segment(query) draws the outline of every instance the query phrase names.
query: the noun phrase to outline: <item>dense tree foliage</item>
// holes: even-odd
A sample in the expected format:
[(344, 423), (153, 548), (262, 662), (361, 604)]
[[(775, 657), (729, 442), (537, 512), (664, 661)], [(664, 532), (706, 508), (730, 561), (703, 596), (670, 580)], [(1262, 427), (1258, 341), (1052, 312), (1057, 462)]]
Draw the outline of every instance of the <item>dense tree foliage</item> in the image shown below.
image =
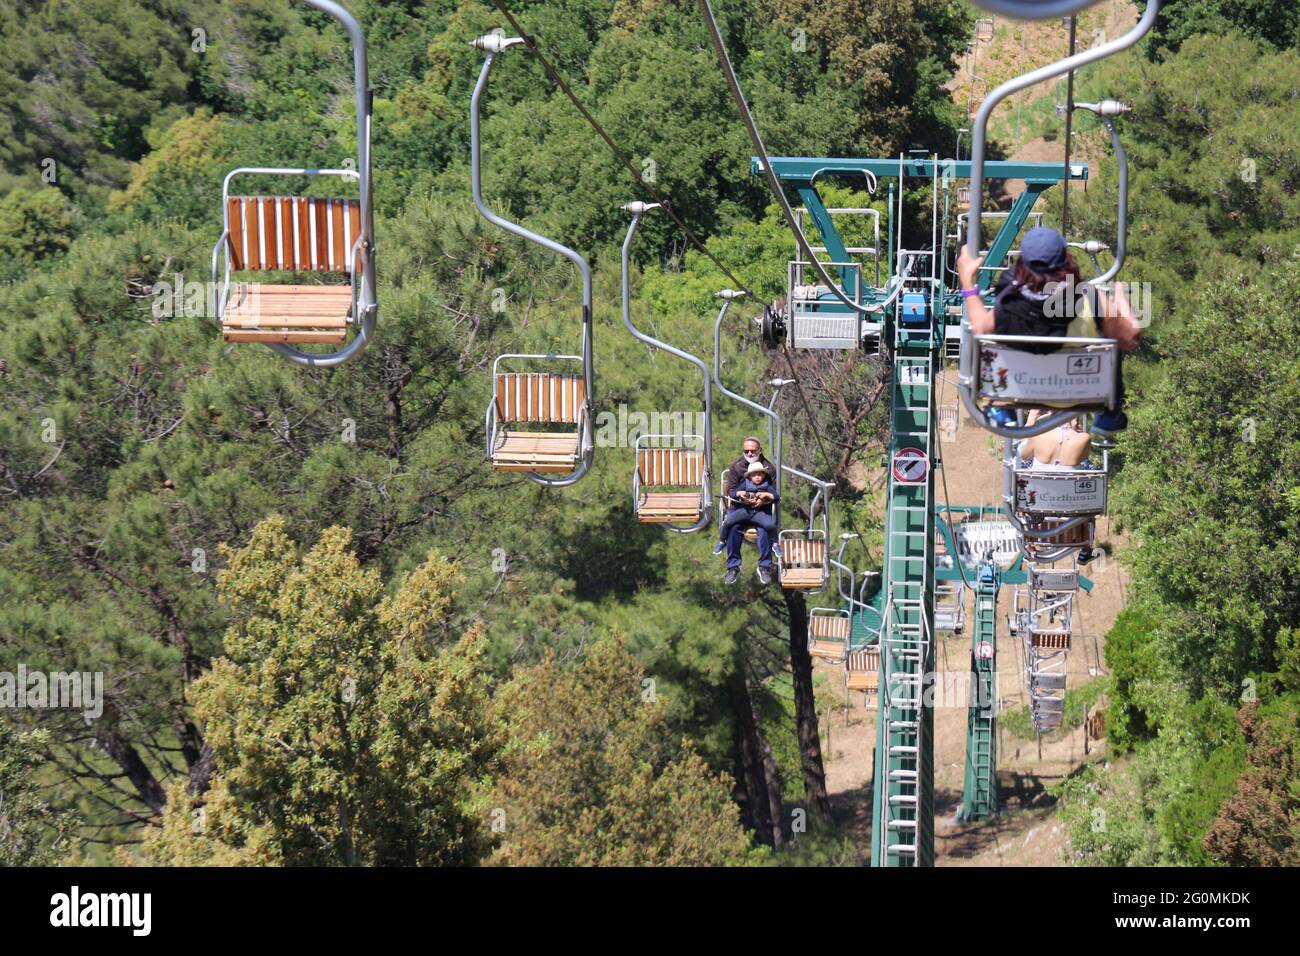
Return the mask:
[(503, 840), (493, 859), (497, 863), (519, 865), (718, 865), (745, 861), (749, 845), (726, 781), (711, 772), (689, 743), (673, 739), (666, 706), (659, 700), (657, 684), (616, 639), (599, 642), (578, 666), (566, 668), (551, 659), (521, 670), (498, 692), (493, 705), (512, 739), (501, 759), (505, 767), (497, 795)]
[(41, 749), (45, 741), (40, 731), (27, 734), (18, 733), (4, 722), (0, 722), (0, 867), (51, 865), (59, 860), (57, 841), (59, 830), (49, 805), (42, 797), (36, 778), (36, 770), (41, 761)]
[[(636, 415), (700, 411), (698, 372), (631, 339), (617, 314), (620, 203), (659, 191), (726, 269), (697, 252), (664, 213), (649, 216), (635, 250), (632, 315), (640, 328), (708, 356), (719, 288), (742, 281), (763, 301), (782, 295), (790, 234), (750, 166), (750, 150), (691, 0), (572, 0), (512, 5), (525, 28), (634, 165), (625, 170), (531, 55), (502, 56), (484, 105), (485, 188), (492, 204), (592, 255), (595, 274), (596, 407), (614, 420), (589, 477), (561, 493), (489, 470), (481, 454), (492, 357), (505, 352), (572, 352), (578, 340), (577, 289), (570, 266), (482, 222), (468, 200), (467, 107), (482, 58), (466, 41), (507, 24), (489, 2), (349, 0), (370, 39), (381, 332), (359, 360), (334, 371), (304, 371), (259, 348), (223, 346), (206, 313), (209, 260), (221, 226), (221, 178), (236, 165), (338, 166), (355, 154), (349, 48), (330, 18), (284, 0), (23, 0), (0, 12), (0, 288), (0, 663), (105, 674), (102, 717), (48, 708), (2, 715), (0, 765), (7, 802), (0, 851), (6, 863), (53, 860), (73, 819), (85, 859), (182, 863), (732, 863), (843, 858), (839, 836), (823, 830), (789, 853), (791, 808), (824, 814), (811, 682), (796, 670), (804, 604), (744, 585), (728, 591), (704, 540), (637, 524), (628, 505)], [(1121, 446), (1117, 512), (1133, 537), (1131, 606), (1110, 637), (1113, 744), (1132, 749), (1131, 772), (1083, 774), (1068, 792), (1080, 860), (1114, 862), (1280, 862), (1294, 857), (1296, 556), (1298, 434), (1282, 411), (1300, 400), (1293, 303), (1300, 292), (1300, 138), (1286, 117), (1300, 79), (1293, 4), (1177, 0), (1147, 51), (1079, 77), (1135, 102), (1122, 124), (1133, 167), (1129, 278), (1150, 283), (1148, 348), (1130, 367), (1133, 427)], [(773, 153), (893, 155), (916, 145), (946, 152), (963, 117), (945, 90), (974, 15), (962, 0), (729, 0), (714, 4), (747, 93)], [(800, 382), (782, 393), (787, 461), (838, 483), (835, 527), (863, 535), (849, 559), (861, 568), (879, 539), (870, 453), (882, 436), (885, 369), (877, 359), (765, 353), (754, 341), (755, 302), (733, 307), (722, 338), (724, 380), (756, 399), (774, 374)], [(1113, 160), (1102, 159), (1096, 185), (1072, 207), (1082, 231), (1114, 235)], [(722, 402), (713, 422), (719, 469), (763, 420)], [(829, 204), (885, 206), (859, 182), (823, 187)], [(320, 183), (266, 178), (248, 189), (320, 191)], [(787, 515), (805, 518), (810, 491), (786, 485)], [(1098, 128), (1080, 117), (1084, 146), (1105, 155)]]
[[(1129, 278), (1142, 286), (1150, 314), (1149, 348), (1129, 371), (1136, 384), (1114, 502), (1118, 519), (1135, 540), (1124, 556), (1134, 575), (1126, 610), (1108, 636), (1106, 658), (1116, 677), (1109, 724), (1113, 745), (1133, 751), (1131, 760), (1108, 778), (1089, 773), (1066, 788), (1079, 860), (1116, 864), (1284, 862), (1295, 846), (1289, 806), (1278, 794), (1298, 781), (1288, 740), (1298, 701), (1280, 674), (1289, 672), (1288, 641), (1300, 619), (1296, 577), (1300, 536), (1300, 434), (1289, 410), (1300, 400), (1299, 330), (1292, 305), (1300, 291), (1300, 138), (1288, 124), (1276, 122), (1300, 79), (1300, 56), (1225, 28), (1225, 36), (1191, 35), (1156, 63), (1116, 64), (1104, 83), (1134, 90), (1134, 119), (1124, 122), (1133, 170)], [(1114, 228), (1114, 189), (1102, 188), (1080, 202), (1081, 223), (1094, 235), (1108, 236)], [(1238, 64), (1230, 73), (1213, 65)]]

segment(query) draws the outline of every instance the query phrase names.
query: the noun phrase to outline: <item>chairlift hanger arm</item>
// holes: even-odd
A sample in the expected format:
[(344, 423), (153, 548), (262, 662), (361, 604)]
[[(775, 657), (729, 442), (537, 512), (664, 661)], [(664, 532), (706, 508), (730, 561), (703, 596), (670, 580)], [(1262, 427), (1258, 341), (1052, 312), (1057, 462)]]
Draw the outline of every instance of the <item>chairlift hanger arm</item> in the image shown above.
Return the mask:
[(1117, 275), (1122, 267), (1126, 253), (1126, 242), (1128, 219), (1128, 203), (1129, 169), (1127, 154), (1115, 125), (1114, 117), (1129, 109), (1126, 105), (1114, 100), (1104, 100), (1098, 103), (1074, 103), (1074, 109), (1086, 109), (1097, 114), (1110, 136), (1118, 167), (1117, 190), (1117, 238), (1114, 250), (1114, 259), (1109, 269), (1091, 279), (1089, 283), (1102, 288)]
[[(481, 170), (480, 103), (497, 52), (488, 52), (473, 93), (471, 106), (471, 183), (474, 202), (481, 214), (490, 222), (543, 248), (567, 258), (578, 268), (583, 284), (583, 305), (584, 337), (589, 335), (592, 301), (592, 276), (590, 267), (585, 258), (573, 249), (530, 230), (497, 214), (487, 207), (482, 195)], [(589, 354), (583, 371), (589, 389), (591, 386), (590, 357)], [(588, 353), (590, 349), (584, 348), (584, 353)]]
[(981, 200), (985, 178), (994, 178), (994, 163), (985, 161), (988, 123), (994, 109), (1008, 96), (1041, 82), (1063, 75), (1127, 49), (1137, 43), (1154, 25), (1160, 9), (1160, 0), (1148, 0), (1147, 7), (1137, 25), (1127, 33), (1115, 39), (1016, 77), (1002, 84), (989, 94), (981, 104), (972, 128), (972, 155), (969, 163), (972, 195), (971, 222), (967, 245), (973, 255), (977, 256)]

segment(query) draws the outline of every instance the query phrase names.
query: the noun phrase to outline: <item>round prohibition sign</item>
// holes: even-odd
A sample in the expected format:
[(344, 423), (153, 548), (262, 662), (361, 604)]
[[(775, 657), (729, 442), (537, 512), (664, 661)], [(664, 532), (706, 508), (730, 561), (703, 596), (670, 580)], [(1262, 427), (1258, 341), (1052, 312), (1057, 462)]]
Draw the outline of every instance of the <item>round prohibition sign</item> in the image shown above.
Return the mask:
[(895, 453), (893, 464), (893, 473), (896, 480), (903, 483), (920, 483), (925, 481), (928, 473), (928, 456), (921, 449), (910, 447), (901, 449)]

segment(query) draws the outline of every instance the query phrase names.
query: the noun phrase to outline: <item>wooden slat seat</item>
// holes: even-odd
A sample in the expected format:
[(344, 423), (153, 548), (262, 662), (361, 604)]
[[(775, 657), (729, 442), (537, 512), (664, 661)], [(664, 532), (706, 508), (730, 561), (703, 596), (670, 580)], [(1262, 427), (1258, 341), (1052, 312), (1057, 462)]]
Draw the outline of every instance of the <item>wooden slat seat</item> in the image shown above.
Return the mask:
[(840, 642), (820, 640), (812, 640), (809, 644), (809, 652), (811, 657), (833, 663), (837, 663), (844, 659), (844, 645)]
[(693, 523), (698, 520), (703, 510), (703, 497), (700, 493), (686, 492), (648, 492), (642, 495), (637, 511), (639, 521), (650, 523), (677, 522), (688, 521)]
[(879, 686), (879, 651), (875, 648), (865, 648), (849, 652), (846, 661), (846, 689), (852, 691), (876, 692)]
[(240, 283), (233, 288), (222, 316), (224, 339), (229, 342), (343, 343), (346, 336), (346, 327), (352, 304), (351, 286), (282, 286)]
[(493, 452), (492, 461), (495, 470), (510, 472), (567, 472), (573, 470), (579, 457), (579, 433), (521, 432), (504, 431), (498, 434), (499, 441)]
[(789, 590), (820, 590), (826, 583), (826, 570), (825, 566), (826, 546), (824, 540), (804, 539), (787, 536), (781, 539), (780, 583), (783, 588)]
[(807, 568), (783, 569), (781, 576), (781, 586), (786, 589), (793, 590), (818, 590), (825, 584), (825, 573), (821, 567)]

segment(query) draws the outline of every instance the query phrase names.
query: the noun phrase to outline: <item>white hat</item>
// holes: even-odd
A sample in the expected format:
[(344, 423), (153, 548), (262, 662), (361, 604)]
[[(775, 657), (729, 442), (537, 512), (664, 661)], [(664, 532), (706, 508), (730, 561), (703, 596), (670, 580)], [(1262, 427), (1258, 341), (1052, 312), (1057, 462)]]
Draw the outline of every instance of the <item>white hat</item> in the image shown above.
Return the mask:
[(757, 472), (763, 472), (766, 476), (767, 470), (761, 461), (750, 462), (746, 472), (747, 477), (756, 473)]

